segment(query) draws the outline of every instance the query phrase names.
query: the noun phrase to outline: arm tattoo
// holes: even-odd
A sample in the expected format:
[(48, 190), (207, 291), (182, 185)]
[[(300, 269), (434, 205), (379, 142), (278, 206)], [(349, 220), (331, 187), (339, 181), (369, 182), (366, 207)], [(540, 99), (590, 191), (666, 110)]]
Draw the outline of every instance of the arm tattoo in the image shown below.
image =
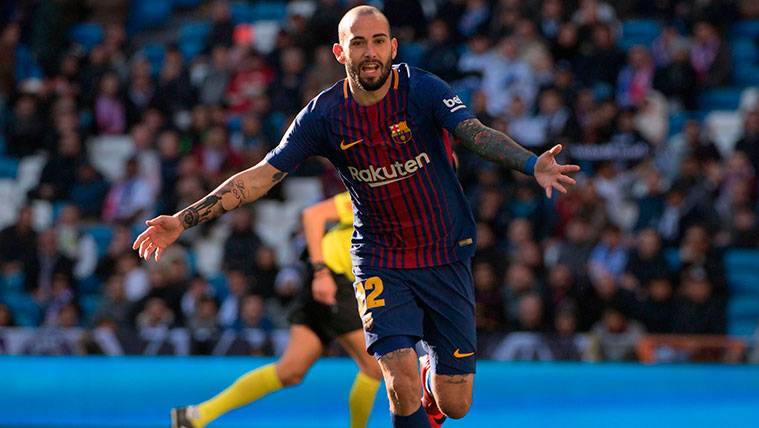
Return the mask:
[(182, 211), (179, 216), (185, 229), (195, 226), (208, 220), (216, 218), (228, 211), (235, 209), (245, 202), (248, 193), (242, 180), (233, 180), (224, 185), (215, 193), (211, 194)]
[(521, 146), (504, 133), (495, 130), (484, 125), (477, 119), (469, 119), (462, 122), (456, 127), (455, 136), (461, 140), (464, 146), (486, 159), (490, 160), (504, 166), (517, 170), (522, 171), (527, 161), (534, 154)]

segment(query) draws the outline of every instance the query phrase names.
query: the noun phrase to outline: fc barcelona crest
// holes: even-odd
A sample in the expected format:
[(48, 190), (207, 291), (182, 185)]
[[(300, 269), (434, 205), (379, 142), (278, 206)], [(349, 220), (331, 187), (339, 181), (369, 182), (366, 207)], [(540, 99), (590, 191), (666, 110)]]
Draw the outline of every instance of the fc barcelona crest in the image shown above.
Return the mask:
[(401, 121), (397, 123), (390, 125), (391, 137), (394, 142), (398, 144), (404, 144), (412, 140), (413, 137), (410, 129), (406, 121)]

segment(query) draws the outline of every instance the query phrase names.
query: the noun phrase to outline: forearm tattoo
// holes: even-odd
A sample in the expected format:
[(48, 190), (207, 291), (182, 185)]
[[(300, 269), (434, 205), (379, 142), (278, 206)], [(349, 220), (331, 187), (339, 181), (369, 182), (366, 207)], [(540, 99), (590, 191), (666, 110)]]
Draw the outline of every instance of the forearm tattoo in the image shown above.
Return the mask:
[(508, 136), (501, 132), (495, 130), (484, 125), (477, 119), (469, 119), (460, 123), (455, 130), (455, 136), (460, 139), (463, 145), (484, 158), (515, 170), (522, 171), (527, 161), (534, 154), (521, 146)]
[(248, 192), (242, 180), (233, 180), (225, 184), (214, 193), (210, 194), (201, 200), (181, 211), (179, 217), (185, 229), (195, 226), (208, 220), (216, 218), (228, 211), (235, 209), (245, 202), (248, 196)]

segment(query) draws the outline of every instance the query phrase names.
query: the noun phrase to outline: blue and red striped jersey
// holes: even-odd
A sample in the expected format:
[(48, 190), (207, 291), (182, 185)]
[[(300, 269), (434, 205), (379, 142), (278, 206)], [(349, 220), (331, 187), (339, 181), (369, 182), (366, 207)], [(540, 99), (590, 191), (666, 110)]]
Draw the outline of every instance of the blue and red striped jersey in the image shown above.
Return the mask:
[(452, 165), (452, 151), (447, 132), (453, 133), (459, 123), (474, 116), (446, 83), (431, 73), (403, 64), (392, 66), (390, 90), (380, 102), (370, 106), (361, 106), (352, 99), (347, 80), (340, 81), (311, 100), (296, 117), (279, 144), (266, 158), (271, 165), (284, 172), (291, 172), (306, 158), (313, 155), (325, 156), (333, 163), (350, 194), (353, 203), (355, 228), (351, 249), (354, 267), (367, 266), (385, 268), (418, 268), (442, 265), (471, 257), (475, 249), (476, 228), (472, 213)]

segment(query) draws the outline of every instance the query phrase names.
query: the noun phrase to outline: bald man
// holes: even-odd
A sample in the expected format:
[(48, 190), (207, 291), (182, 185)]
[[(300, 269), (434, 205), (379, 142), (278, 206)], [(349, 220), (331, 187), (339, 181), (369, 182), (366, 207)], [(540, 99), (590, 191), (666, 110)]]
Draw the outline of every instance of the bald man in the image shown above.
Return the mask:
[[(148, 227), (133, 244), (143, 258), (159, 257), (185, 230), (259, 198), (309, 156), (319, 155), (330, 159), (351, 195), (355, 217), (351, 248), (355, 293), (363, 324), (367, 352), (377, 358), (385, 380), (394, 428), (439, 426), (446, 417), (462, 418), (471, 406), (476, 353), (474, 298), (470, 261), (475, 249), (475, 221), (453, 168), (450, 133), (459, 139), (463, 145), (486, 159), (535, 177), (550, 199), (553, 189), (566, 193), (565, 185), (575, 184), (565, 173), (579, 171), (579, 166), (558, 164), (554, 157), (562, 150), (559, 145), (537, 157), (504, 134), (482, 125), (445, 82), (425, 71), (404, 64), (392, 65), (398, 46), (384, 15), (374, 7), (359, 6), (346, 13), (338, 27), (339, 42), (332, 46), (337, 61), (345, 66), (346, 78), (316, 96), (299, 113), (277, 146), (258, 165), (236, 174), (203, 199), (171, 216), (161, 216), (147, 222)], [(421, 360), (421, 377), (414, 345), (421, 339), (428, 353)], [(325, 269), (323, 261), (315, 258), (310, 261), (315, 272)]]

